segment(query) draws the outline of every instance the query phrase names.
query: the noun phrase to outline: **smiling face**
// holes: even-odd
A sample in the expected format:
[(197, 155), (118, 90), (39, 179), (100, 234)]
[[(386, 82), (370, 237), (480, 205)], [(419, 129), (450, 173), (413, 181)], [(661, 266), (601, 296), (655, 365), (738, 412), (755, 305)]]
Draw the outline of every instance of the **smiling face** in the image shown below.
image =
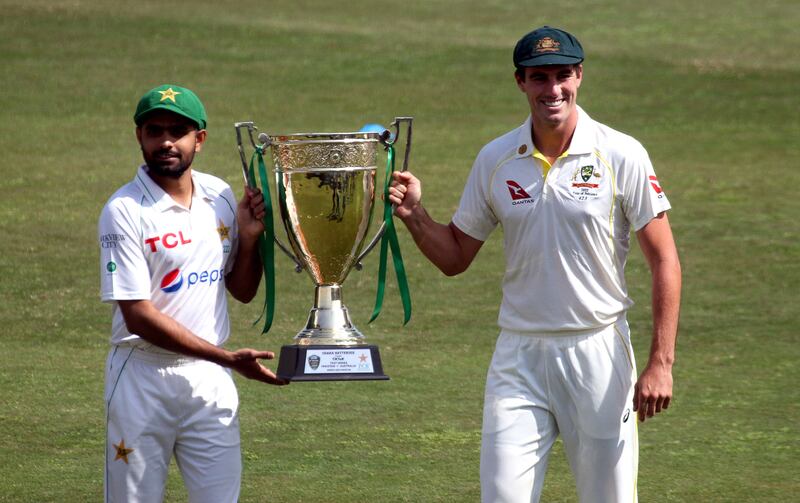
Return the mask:
[(549, 66), (525, 67), (515, 74), (516, 81), (520, 90), (526, 94), (530, 107), (534, 126), (556, 129), (573, 125), (577, 122), (576, 102), (578, 89), (582, 79), (582, 65), (547, 65)]
[(165, 110), (157, 110), (148, 114), (136, 130), (137, 138), (140, 144), (145, 162), (150, 169), (151, 174), (162, 177), (177, 179), (191, 166), (195, 153), (200, 151), (206, 136), (206, 130), (198, 130), (196, 124), (189, 119), (175, 113)]

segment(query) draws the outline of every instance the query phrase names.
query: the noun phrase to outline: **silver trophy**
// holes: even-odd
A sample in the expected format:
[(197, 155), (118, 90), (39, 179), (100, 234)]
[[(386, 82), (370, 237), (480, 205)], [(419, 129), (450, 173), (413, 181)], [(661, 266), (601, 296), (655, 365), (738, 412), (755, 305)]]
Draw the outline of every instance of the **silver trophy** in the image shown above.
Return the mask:
[(289, 246), (284, 245), (276, 236), (275, 243), (295, 262), (297, 271), (306, 270), (315, 284), (314, 304), (305, 326), (294, 338), (294, 344), (282, 346), (277, 374), (280, 378), (295, 381), (347, 380), (385, 380), (378, 348), (365, 342), (365, 337), (353, 324), (342, 296), (342, 285), (353, 267), (361, 270), (361, 262), (380, 240), (385, 231), (385, 222), (373, 238), (364, 246), (370, 226), (375, 198), (376, 175), (378, 151), (392, 147), (400, 136), (400, 124), (406, 123), (406, 140), (402, 170), (406, 170), (411, 141), (412, 117), (397, 117), (391, 124), (395, 131), (336, 133), (306, 133), (281, 135), (256, 134), (257, 129), (252, 122), (236, 123), (237, 141), (247, 180), (247, 167), (241, 131), (246, 130), (252, 147), (259, 152), (269, 150), (273, 161), (276, 198)]

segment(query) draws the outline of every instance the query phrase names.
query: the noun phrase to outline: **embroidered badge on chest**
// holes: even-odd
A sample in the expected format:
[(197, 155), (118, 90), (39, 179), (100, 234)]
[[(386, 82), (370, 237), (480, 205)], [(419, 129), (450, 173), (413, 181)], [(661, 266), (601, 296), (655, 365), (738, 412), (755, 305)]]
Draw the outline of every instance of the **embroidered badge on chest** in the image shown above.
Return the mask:
[(596, 170), (593, 165), (584, 165), (577, 169), (571, 178), (570, 193), (578, 200), (586, 200), (598, 198), (602, 176), (600, 172)]
[(217, 232), (219, 235), (221, 243), (222, 243), (223, 251), (226, 254), (230, 252), (231, 248), (230, 229), (230, 226), (226, 226), (224, 221), (220, 217), (219, 222), (219, 227), (217, 227)]

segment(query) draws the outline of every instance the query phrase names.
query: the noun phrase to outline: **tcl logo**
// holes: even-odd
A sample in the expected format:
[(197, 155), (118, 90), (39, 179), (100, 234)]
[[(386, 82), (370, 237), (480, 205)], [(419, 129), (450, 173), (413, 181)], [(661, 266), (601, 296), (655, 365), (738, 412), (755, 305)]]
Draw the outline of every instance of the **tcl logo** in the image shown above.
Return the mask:
[(191, 243), (191, 239), (184, 236), (182, 230), (177, 233), (167, 233), (161, 236), (151, 237), (144, 240), (144, 244), (149, 245), (151, 252), (158, 252), (161, 247), (168, 249), (174, 248), (180, 245), (183, 245)]

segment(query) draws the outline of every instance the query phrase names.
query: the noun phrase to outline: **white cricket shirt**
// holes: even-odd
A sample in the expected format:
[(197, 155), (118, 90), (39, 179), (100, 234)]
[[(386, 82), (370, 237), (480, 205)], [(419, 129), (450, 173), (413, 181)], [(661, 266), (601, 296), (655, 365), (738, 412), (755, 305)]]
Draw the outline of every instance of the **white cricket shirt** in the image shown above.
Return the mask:
[(498, 322), (502, 329), (521, 333), (554, 334), (600, 328), (615, 322), (633, 303), (629, 297), (624, 276), (624, 269), (629, 248), (630, 230), (639, 230), (658, 214), (669, 209), (670, 205), (658, 182), (646, 151), (638, 141), (593, 120), (578, 106), (578, 123), (566, 156), (558, 159), (544, 178), (541, 162), (532, 156), (531, 118), (518, 128), (490, 142), (479, 153), (469, 176), (460, 204), (452, 220), (457, 227), (475, 239), (485, 241), (498, 223), (503, 226), (506, 269), (502, 285), (503, 295)]
[[(100, 254), (101, 300), (105, 302), (142, 299), (151, 301), (157, 309), (176, 320), (198, 336), (216, 345), (221, 345), (228, 337), (230, 331), (224, 277), (232, 268), (237, 244), (236, 202), (231, 189), (223, 180), (192, 170), (193, 194), (190, 210), (179, 205), (148, 176), (146, 166), (141, 166), (133, 180), (114, 193), (103, 208), (98, 227)], [(115, 302), (113, 312), (111, 344), (150, 345), (128, 331), (119, 308)]]

